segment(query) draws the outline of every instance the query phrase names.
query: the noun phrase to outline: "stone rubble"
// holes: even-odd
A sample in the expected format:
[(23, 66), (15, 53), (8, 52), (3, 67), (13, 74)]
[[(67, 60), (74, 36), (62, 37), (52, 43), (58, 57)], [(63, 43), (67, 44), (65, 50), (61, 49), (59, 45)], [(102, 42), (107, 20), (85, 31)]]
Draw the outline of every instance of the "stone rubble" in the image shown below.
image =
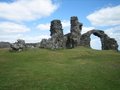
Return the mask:
[(10, 51), (23, 51), (26, 47), (25, 41), (21, 39), (18, 39), (17, 42), (16, 42), (12, 44), (10, 44)]

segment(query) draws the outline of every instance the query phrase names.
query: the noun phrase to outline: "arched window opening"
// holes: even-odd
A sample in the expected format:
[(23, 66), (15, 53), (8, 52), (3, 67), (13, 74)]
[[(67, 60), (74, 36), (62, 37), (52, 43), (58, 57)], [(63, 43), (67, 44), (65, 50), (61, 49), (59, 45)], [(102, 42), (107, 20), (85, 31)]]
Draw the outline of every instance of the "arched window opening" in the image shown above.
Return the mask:
[(101, 50), (102, 50), (102, 47), (100, 38), (92, 34), (90, 37), (91, 38), (90, 45), (92, 49)]

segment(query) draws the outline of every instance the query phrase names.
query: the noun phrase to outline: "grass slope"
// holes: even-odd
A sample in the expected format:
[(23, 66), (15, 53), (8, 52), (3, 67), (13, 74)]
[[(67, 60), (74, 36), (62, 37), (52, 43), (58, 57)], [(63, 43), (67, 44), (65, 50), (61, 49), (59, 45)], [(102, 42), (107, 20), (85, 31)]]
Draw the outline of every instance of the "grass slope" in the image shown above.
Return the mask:
[(63, 50), (58, 50), (54, 51), (45, 49), (33, 49), (22, 52), (17, 53), (13, 52), (12, 53), (7, 50), (0, 50), (0, 90), (120, 90), (120, 54), (119, 52), (111, 51), (112, 50), (106, 51), (101, 51), (93, 50), (82, 47), (77, 47), (79, 48)]

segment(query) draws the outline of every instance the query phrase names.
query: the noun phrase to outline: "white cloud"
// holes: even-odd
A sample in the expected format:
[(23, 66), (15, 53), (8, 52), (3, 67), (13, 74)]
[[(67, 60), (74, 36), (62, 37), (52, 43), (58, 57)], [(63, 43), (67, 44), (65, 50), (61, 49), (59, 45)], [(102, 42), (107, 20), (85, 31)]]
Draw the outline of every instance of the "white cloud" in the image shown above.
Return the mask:
[(66, 34), (70, 32), (70, 21), (68, 20), (62, 20), (62, 22), (61, 22), (63, 27), (63, 31), (65, 35)]
[(1, 35), (0, 37), (0, 41), (11, 42), (13, 43), (14, 42), (18, 39), (22, 39), (26, 41), (25, 42), (29, 43), (33, 43), (40, 42), (43, 38), (46, 39), (50, 38), (50, 36), (46, 34), (47, 35), (39, 35), (33, 36), (29, 35), (17, 34), (12, 34), (8, 35)]
[(116, 34), (116, 35), (120, 35), (120, 26), (114, 26), (114, 27), (106, 29), (105, 32), (106, 33), (110, 36), (112, 36)]
[(70, 27), (70, 21), (68, 20), (64, 20), (60, 23), (62, 23), (63, 28), (67, 28)]
[(52, 4), (52, 0), (15, 0), (14, 2), (10, 3), (6, 3), (0, 2), (0, 18), (4, 18), (9, 20), (20, 21), (26, 21), (38, 19), (44, 17), (46, 17), (53, 13), (58, 7), (59, 6), (53, 3)]
[(116, 25), (120, 25), (120, 5), (117, 6), (104, 8), (101, 9), (92, 13), (93, 14), (88, 15), (87, 18), (93, 25), (100, 26)]
[(46, 34), (47, 35), (43, 35), (31, 36), (25, 36), (20, 38), (23, 39), (28, 43), (34, 43), (39, 42), (43, 39), (47, 39), (51, 37), (50, 36)]
[[(24, 25), (16, 23), (8, 22), (0, 22), (0, 41), (13, 42), (14, 42), (18, 39), (23, 39), (27, 42), (38, 42), (42, 41), (40, 40), (44, 38), (48, 39), (50, 36), (46, 34), (44, 35), (39, 34), (41, 35), (30, 35), (26, 33), (32, 30), (29, 29), (29, 28)], [(30, 33), (32, 33), (31, 31)]]
[(88, 27), (84, 26), (83, 25), (81, 34), (85, 33), (93, 29), (95, 29), (95, 27)]
[(30, 29), (24, 25), (19, 24), (10, 22), (0, 22), (0, 30), (1, 34), (6, 33), (4, 34), (13, 33), (22, 33), (30, 31)]
[(16, 39), (23, 37), (23, 34), (29, 32), (30, 30), (31, 29), (25, 26), (25, 25), (11, 22), (0, 22), (0, 41), (5, 41), (12, 42), (16, 41)]
[(5, 35), (0, 35), (0, 41), (11, 42), (13, 43), (14, 42), (18, 39), (24, 35), (20, 34), (3, 34)]
[(50, 28), (50, 24), (48, 23), (44, 23), (46, 24), (41, 24), (37, 25), (36, 29), (37, 28), (39, 30), (49, 30)]

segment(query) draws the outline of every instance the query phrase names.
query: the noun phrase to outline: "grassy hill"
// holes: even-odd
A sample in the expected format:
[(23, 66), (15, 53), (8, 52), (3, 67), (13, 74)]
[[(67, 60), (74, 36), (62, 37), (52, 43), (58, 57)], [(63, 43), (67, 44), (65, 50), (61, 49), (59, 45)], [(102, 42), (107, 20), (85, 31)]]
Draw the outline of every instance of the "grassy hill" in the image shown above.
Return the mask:
[(5, 49), (1, 49), (0, 52), (0, 90), (120, 90), (120, 53), (118, 52), (113, 51), (109, 50), (107, 51), (103, 51), (93, 50), (82, 47), (80, 47), (73, 49), (58, 50), (52, 51), (54, 50), (40, 49), (31, 49), (26, 51), (20, 52), (9, 52), (9, 51)]

